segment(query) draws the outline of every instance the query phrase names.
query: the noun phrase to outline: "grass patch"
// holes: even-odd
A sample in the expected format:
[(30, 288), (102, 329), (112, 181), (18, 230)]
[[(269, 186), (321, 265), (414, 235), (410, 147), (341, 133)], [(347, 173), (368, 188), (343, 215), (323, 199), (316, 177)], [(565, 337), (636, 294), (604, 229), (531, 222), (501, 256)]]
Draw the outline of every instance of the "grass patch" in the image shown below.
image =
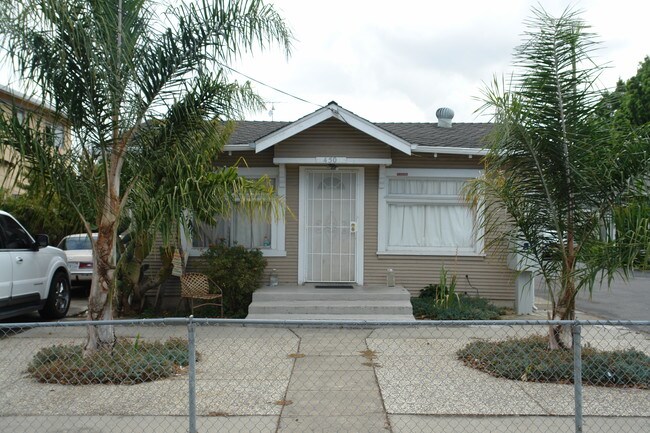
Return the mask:
[(187, 339), (171, 338), (164, 342), (149, 342), (138, 340), (118, 339), (112, 350), (100, 351), (84, 359), (82, 345), (59, 345), (40, 349), (33, 358), (27, 369), (28, 373), (39, 382), (72, 385), (95, 384), (135, 384), (153, 381), (172, 376), (189, 364), (188, 345)]
[[(548, 336), (532, 336), (521, 339), (510, 339), (498, 342), (484, 341), (473, 341), (456, 354), (467, 366), (481, 370), (497, 377), (523, 381), (555, 383), (573, 383), (573, 353), (571, 349), (548, 350)], [(583, 384), (591, 385), (650, 389), (650, 357), (644, 353), (633, 349), (622, 351), (602, 351), (585, 346), (582, 350), (582, 372)]]
[(485, 299), (477, 297), (472, 297), (464, 295), (451, 298), (445, 303), (437, 302), (434, 297), (427, 296), (415, 297), (411, 298), (411, 303), (413, 307), (413, 312), (416, 319), (443, 320), (492, 320), (499, 319), (502, 314), (505, 314), (505, 309), (495, 306)]

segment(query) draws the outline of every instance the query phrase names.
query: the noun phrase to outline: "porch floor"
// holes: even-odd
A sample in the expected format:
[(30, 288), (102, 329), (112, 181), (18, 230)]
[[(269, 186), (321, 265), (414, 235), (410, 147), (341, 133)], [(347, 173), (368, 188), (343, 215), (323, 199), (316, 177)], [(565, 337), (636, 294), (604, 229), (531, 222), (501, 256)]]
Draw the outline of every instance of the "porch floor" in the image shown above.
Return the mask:
[(246, 319), (315, 320), (356, 320), (379, 321), (414, 320), (409, 292), (402, 287), (372, 286), (355, 286), (351, 289), (339, 288), (316, 288), (316, 284), (307, 284), (302, 286), (294, 285), (281, 285), (273, 287), (264, 287), (257, 290), (253, 295), (253, 301), (249, 307), (249, 313)]

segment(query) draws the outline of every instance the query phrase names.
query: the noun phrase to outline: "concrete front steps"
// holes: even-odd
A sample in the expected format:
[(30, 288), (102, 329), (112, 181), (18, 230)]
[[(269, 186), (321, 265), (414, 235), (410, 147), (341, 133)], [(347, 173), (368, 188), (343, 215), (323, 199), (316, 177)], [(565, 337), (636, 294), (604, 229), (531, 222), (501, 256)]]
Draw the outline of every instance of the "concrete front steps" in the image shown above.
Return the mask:
[(276, 320), (355, 320), (378, 321), (414, 321), (409, 291), (401, 287), (371, 286), (355, 286), (351, 289), (325, 288), (316, 288), (314, 284), (303, 286), (286, 286), (264, 287), (254, 292), (247, 319)]

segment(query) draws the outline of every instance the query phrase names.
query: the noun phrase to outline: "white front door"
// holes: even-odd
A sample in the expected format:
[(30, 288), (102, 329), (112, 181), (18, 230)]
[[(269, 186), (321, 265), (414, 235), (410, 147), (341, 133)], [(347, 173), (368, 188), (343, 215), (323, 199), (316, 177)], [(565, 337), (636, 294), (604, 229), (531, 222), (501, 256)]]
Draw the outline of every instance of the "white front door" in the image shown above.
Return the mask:
[(300, 282), (357, 283), (362, 284), (363, 214), (363, 169), (302, 169), (301, 174), (301, 208), (300, 223), (301, 229), (300, 250)]

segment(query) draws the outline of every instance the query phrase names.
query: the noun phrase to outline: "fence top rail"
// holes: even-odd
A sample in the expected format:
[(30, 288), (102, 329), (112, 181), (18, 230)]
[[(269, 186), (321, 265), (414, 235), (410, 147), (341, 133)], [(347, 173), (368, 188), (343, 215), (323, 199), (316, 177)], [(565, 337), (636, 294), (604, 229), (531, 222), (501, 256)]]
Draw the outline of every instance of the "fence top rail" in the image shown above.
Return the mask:
[(439, 327), (524, 326), (555, 326), (559, 325), (572, 326), (650, 326), (650, 320), (474, 320), (470, 321), (460, 320), (430, 320), (408, 321), (376, 321), (354, 320), (270, 320), (248, 319), (221, 319), (197, 318), (191, 317), (140, 319), (128, 319), (92, 321), (87, 320), (77, 321), (6, 323), (0, 323), (0, 329), (17, 328), (60, 327), (91, 326), (129, 326), (138, 325), (142, 326), (163, 325), (187, 325), (191, 323), (198, 325), (226, 325), (249, 326), (277, 326), (334, 327)]

